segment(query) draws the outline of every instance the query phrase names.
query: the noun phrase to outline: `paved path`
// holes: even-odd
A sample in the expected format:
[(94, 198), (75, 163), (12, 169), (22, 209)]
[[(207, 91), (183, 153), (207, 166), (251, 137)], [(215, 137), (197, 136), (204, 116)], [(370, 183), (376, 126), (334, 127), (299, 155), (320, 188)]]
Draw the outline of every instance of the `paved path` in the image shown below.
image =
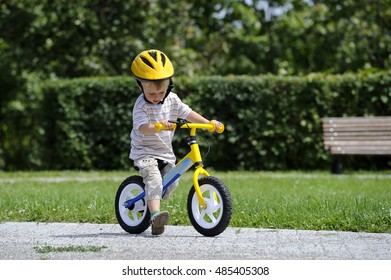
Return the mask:
[[(327, 260), (331, 259), (338, 260), (391, 260), (391, 234), (380, 234), (322, 231), (282, 230), (243, 228), (229, 228), (219, 236), (211, 238), (200, 235), (192, 227), (174, 226), (168, 226), (165, 233), (158, 237), (152, 236), (149, 230), (139, 235), (131, 235), (123, 231), (119, 225), (111, 224), (39, 223), (0, 223), (0, 260), (27, 260), (38, 259), (107, 260), (144, 259), (157, 260), (161, 259), (182, 260), (194, 259), (199, 260), (215, 259), (230, 260), (236, 259), (261, 260), (311, 260), (316, 259)], [(83, 252), (56, 252), (40, 253), (37, 248), (43, 249), (46, 245), (53, 249), (70, 248), (81, 248), (88, 249), (94, 247), (100, 249), (96, 252), (89, 251)]]

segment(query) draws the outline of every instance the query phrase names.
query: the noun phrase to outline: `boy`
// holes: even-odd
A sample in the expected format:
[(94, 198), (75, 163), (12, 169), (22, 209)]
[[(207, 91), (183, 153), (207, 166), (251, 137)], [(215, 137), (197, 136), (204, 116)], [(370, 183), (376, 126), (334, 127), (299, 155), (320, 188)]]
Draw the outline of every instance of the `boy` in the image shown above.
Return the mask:
[[(173, 85), (172, 78), (174, 74), (174, 70), (171, 62), (167, 56), (162, 52), (158, 50), (147, 50), (140, 53), (133, 61), (131, 67), (131, 71), (139, 86), (142, 92), (136, 101), (133, 110), (133, 127), (131, 133), (131, 147), (130, 158), (134, 161), (134, 165), (138, 168), (145, 185), (146, 198), (151, 217), (150, 221), (153, 235), (161, 235), (164, 231), (164, 227), (168, 222), (170, 214), (166, 211), (160, 211), (160, 202), (162, 198), (162, 178), (175, 164), (176, 158), (172, 147), (173, 129), (170, 120), (176, 121), (179, 117), (195, 123), (214, 123), (216, 131), (220, 128), (221, 123), (215, 120), (210, 121), (191, 109), (188, 105), (184, 104), (175, 93), (171, 92)], [(170, 186), (163, 199), (167, 199), (172, 191), (177, 187), (178, 183), (177, 181)], [(164, 125), (167, 129), (157, 133), (154, 126), (157, 121)], [(159, 166), (159, 162), (168, 162), (167, 166), (160, 171)]]

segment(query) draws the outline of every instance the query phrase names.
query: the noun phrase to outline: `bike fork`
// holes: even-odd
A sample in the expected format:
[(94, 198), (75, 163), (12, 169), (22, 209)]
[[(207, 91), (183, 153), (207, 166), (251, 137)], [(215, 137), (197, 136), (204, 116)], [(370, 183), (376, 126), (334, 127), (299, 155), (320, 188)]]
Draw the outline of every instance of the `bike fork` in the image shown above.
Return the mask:
[(205, 176), (210, 176), (208, 172), (200, 165), (201, 166), (197, 166), (193, 177), (193, 183), (195, 190), (199, 203), (201, 206), (201, 208), (206, 209), (206, 205), (202, 195), (198, 181), (199, 174), (203, 174)]

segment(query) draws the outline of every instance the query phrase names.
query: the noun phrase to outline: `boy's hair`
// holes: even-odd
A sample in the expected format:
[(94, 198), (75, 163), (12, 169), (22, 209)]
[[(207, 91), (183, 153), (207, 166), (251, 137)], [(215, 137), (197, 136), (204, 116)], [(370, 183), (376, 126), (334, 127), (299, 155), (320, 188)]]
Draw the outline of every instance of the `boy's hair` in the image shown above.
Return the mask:
[(149, 81), (151, 80), (142, 80), (140, 81), (142, 85), (149, 84), (153, 84), (158, 88), (168, 87), (170, 83), (169, 79), (164, 79), (166, 80)]
[(165, 97), (163, 99), (160, 103), (161, 104), (163, 104), (165, 100), (171, 91), (174, 86), (173, 83), (172, 79), (171, 78), (169, 79), (153, 81), (147, 80), (141, 80), (143, 81), (136, 79), (136, 80), (142, 91), (144, 96), (144, 100), (147, 102), (149, 102), (145, 96), (144, 90), (143, 88), (143, 84), (154, 84), (158, 89), (165, 87), (167, 88)]

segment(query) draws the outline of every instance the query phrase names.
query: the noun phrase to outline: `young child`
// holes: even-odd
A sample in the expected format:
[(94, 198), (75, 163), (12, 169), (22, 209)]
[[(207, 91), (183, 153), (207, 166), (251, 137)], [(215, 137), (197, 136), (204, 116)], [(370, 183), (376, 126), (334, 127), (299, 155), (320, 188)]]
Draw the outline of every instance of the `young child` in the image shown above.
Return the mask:
[[(134, 161), (134, 165), (138, 168), (145, 185), (146, 198), (151, 217), (150, 221), (153, 235), (161, 235), (164, 231), (164, 226), (169, 222), (169, 213), (166, 211), (160, 211), (160, 202), (162, 198), (162, 176), (175, 166), (176, 158), (172, 146), (172, 141), (174, 132), (170, 121), (176, 121), (179, 117), (195, 123), (213, 123), (216, 131), (220, 128), (221, 123), (215, 120), (210, 121), (191, 109), (188, 105), (184, 104), (176, 94), (171, 91), (173, 84), (172, 78), (174, 74), (174, 69), (170, 60), (164, 53), (158, 50), (147, 50), (140, 53), (133, 61), (131, 67), (131, 71), (139, 86), (142, 92), (136, 101), (133, 110), (133, 127), (131, 133), (131, 145), (130, 158)], [(174, 182), (166, 192), (164, 199), (167, 199), (172, 191), (177, 187), (178, 182)], [(154, 126), (157, 121), (164, 125), (167, 128), (157, 133)], [(163, 161), (168, 162), (167, 166), (160, 171), (158, 163)]]

